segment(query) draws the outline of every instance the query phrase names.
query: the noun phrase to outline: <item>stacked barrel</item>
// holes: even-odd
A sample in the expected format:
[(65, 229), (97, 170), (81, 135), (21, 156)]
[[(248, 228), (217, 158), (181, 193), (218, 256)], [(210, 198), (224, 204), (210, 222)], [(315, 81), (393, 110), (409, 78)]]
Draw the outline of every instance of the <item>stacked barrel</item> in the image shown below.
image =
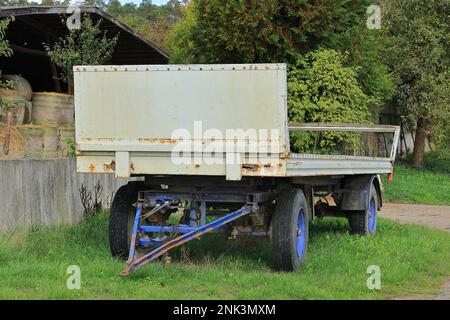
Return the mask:
[[(5, 110), (0, 111), (0, 119), (3, 123), (8, 110), (13, 113), (13, 124), (22, 137), (23, 151), (16, 154), (15, 157), (25, 156), (28, 158), (54, 158), (67, 157), (69, 154), (69, 144), (74, 143), (75, 139), (74, 134), (74, 103), (73, 96), (59, 93), (49, 92), (32, 92), (31, 86), (24, 78), (17, 76), (3, 76), (2, 78), (12, 82), (12, 89), (0, 89), (0, 97), (7, 102), (8, 106)], [(2, 142), (0, 132), (0, 147)], [(11, 153), (11, 157), (15, 156)], [(17, 142), (10, 142), (13, 144)]]

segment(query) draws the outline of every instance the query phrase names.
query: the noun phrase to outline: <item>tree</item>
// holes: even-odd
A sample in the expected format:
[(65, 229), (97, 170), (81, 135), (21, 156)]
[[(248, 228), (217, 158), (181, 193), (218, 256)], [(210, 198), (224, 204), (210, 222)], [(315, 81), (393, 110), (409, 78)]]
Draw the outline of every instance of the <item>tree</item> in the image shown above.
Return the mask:
[(169, 50), (167, 40), (172, 29), (175, 24), (181, 17), (181, 11), (183, 6), (183, 2), (178, 0), (169, 0), (166, 4), (159, 6), (154, 4), (149, 0), (142, 0), (139, 5), (127, 3), (123, 5), (117, 0), (111, 0), (106, 6), (107, 12), (116, 18), (141, 34), (145, 38), (153, 42), (163, 49), (167, 51)]
[(159, 15), (156, 16), (155, 20), (149, 20), (143, 17), (134, 14), (130, 15), (118, 16), (117, 18), (128, 26), (132, 28), (140, 34), (146, 39), (154, 43), (164, 50), (168, 51), (167, 39), (172, 28), (172, 24), (168, 20), (166, 17)]
[(113, 38), (108, 38), (107, 33), (100, 30), (100, 25), (103, 20), (99, 20), (95, 23), (90, 19), (88, 15), (84, 15), (82, 21), (81, 28), (69, 30), (68, 34), (60, 38), (51, 44), (44, 44), (45, 49), (52, 62), (62, 69), (61, 79), (69, 84), (69, 94), (73, 94), (73, 65), (100, 65), (106, 63), (112, 56), (114, 48), (118, 40), (119, 35), (117, 33)]
[(250, 1), (192, 0), (183, 12), (183, 18), (175, 27), (170, 38), (170, 49), (173, 63), (237, 63), (280, 62), (295, 63), (300, 55), (322, 48), (332, 49), (348, 53), (347, 64), (357, 67), (358, 79), (365, 93), (372, 97), (374, 103), (380, 103), (392, 95), (393, 85), (387, 69), (382, 62), (383, 47), (380, 30), (369, 30), (366, 26), (367, 17), (366, 10), (373, 0), (358, 0), (354, 1), (342, 0), (331, 1), (321, 0), (276, 0)]
[(168, 41), (168, 45), (172, 63), (193, 63), (197, 61), (200, 48), (197, 48), (195, 42), (193, 32), (197, 23), (197, 18), (193, 8), (194, 3), (192, 0), (189, 4), (181, 9), (181, 18), (175, 25), (169, 34)]
[(9, 41), (5, 38), (6, 34), (6, 30), (9, 24), (13, 21), (14, 21), (14, 17), (10, 17), (0, 21), (0, 56), (6, 57), (10, 57), (13, 53), (12, 49), (9, 46)]
[[(0, 57), (10, 57), (13, 53), (12, 49), (9, 46), (9, 41), (5, 38), (6, 34), (6, 30), (9, 24), (13, 21), (14, 21), (14, 17), (10, 17), (0, 21)], [(8, 103), (5, 101), (0, 97), (0, 108), (4, 108), (8, 106)], [(10, 87), (10, 83), (6, 81), (1, 81), (0, 79), (0, 87)], [(0, 71), (0, 76), (1, 74), (1, 69)]]
[(383, 22), (383, 28), (388, 38), (386, 59), (397, 79), (397, 93), (395, 98), (402, 111), (406, 120), (416, 126), (413, 156), (413, 164), (418, 167), (422, 165), (426, 137), (429, 135), (435, 139), (438, 145), (443, 145), (445, 149), (449, 149), (450, 123), (450, 100), (449, 53), (450, 37), (447, 20), (450, 14), (450, 2), (446, 0), (391, 0), (383, 2), (384, 13)]
[[(182, 11), (183, 17), (174, 28), (169, 39), (171, 62), (176, 63), (251, 63), (286, 62), (291, 67), (288, 79), (289, 93), (288, 101), (290, 121), (303, 122), (311, 121), (360, 123), (369, 121), (369, 105), (380, 105), (392, 95), (394, 86), (387, 67), (382, 60), (383, 48), (383, 34), (378, 30), (369, 30), (366, 25), (367, 19), (367, 9), (373, 0), (358, 0), (354, 1), (342, 0), (329, 1), (325, 0), (280, 0), (246, 1), (193, 0)], [(328, 133), (323, 135), (321, 141), (317, 141), (317, 147), (333, 152), (338, 149), (356, 147), (355, 134)], [(315, 148), (314, 140), (308, 135), (298, 133), (293, 136), (292, 145), (301, 151), (310, 151)], [(312, 68), (318, 77), (306, 69)], [(331, 80), (330, 84), (322, 79)]]

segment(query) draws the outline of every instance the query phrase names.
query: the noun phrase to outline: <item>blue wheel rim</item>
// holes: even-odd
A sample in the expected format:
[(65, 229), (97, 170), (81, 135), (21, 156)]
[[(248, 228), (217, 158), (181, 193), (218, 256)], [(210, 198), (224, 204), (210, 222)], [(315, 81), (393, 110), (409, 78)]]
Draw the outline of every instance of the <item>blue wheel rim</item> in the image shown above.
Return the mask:
[(305, 231), (305, 220), (304, 213), (303, 209), (300, 209), (297, 221), (296, 236), (296, 245), (297, 253), (298, 257), (302, 257), (304, 253), (305, 239), (306, 236)]
[(369, 233), (373, 233), (375, 232), (376, 222), (376, 205), (374, 199), (371, 199), (370, 204), (368, 222), (368, 229)]

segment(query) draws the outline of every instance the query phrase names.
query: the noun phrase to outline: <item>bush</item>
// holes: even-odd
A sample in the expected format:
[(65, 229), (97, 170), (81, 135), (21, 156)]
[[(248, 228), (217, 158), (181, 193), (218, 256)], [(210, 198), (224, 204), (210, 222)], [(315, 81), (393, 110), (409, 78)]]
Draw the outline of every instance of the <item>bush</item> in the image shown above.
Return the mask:
[[(441, 149), (436, 149), (438, 150), (428, 152), (424, 154), (423, 162), (422, 167), (427, 170), (438, 172), (443, 172), (450, 173), (450, 154), (449, 150)], [(408, 154), (408, 155), (404, 161), (407, 165), (412, 165), (413, 161), (412, 154)]]
[[(314, 122), (331, 123), (365, 123), (369, 122), (370, 115), (368, 107), (371, 99), (362, 91), (358, 84), (357, 73), (354, 68), (344, 66), (345, 58), (341, 53), (328, 49), (311, 52), (298, 59), (296, 64), (291, 66), (288, 75), (288, 113), (290, 121), (296, 123)], [(323, 152), (332, 153), (339, 153), (353, 151), (359, 147), (359, 136), (353, 133), (339, 132), (324, 132), (320, 136), (304, 132), (292, 132), (291, 137), (291, 145), (295, 152), (308, 153), (314, 152), (318, 149)]]
[[(14, 17), (10, 17), (0, 21), (0, 57), (10, 57), (13, 53), (12, 49), (9, 46), (9, 41), (5, 39), (6, 34), (6, 30), (10, 22), (14, 21)], [(2, 81), (0, 78), (0, 88), (9, 88), (11, 87), (11, 83), (7, 81)], [(0, 109), (9, 107), (9, 104), (4, 100), (0, 97)], [(0, 71), (0, 76), (1, 74), (1, 69)]]

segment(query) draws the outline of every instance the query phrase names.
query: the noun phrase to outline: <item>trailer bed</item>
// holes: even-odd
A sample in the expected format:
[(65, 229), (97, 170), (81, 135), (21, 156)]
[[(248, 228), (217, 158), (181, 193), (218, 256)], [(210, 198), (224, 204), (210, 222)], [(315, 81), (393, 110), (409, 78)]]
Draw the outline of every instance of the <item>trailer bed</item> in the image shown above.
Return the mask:
[[(240, 64), (236, 65), (168, 65), (134, 66), (74, 66), (77, 161), (77, 172), (113, 173), (120, 178), (144, 175), (172, 175), (223, 176), (228, 180), (240, 180), (244, 177), (289, 177), (391, 173), (400, 129), (395, 126), (327, 124), (289, 124), (287, 118), (287, 81), (285, 64)], [(294, 130), (309, 131), (340, 131), (388, 134), (389, 151), (382, 157), (351, 155), (296, 154), (291, 152), (289, 144), (289, 132)], [(173, 152), (185, 142), (191, 149), (183, 153), (183, 161), (175, 161)], [(228, 136), (228, 129), (236, 134)]]

